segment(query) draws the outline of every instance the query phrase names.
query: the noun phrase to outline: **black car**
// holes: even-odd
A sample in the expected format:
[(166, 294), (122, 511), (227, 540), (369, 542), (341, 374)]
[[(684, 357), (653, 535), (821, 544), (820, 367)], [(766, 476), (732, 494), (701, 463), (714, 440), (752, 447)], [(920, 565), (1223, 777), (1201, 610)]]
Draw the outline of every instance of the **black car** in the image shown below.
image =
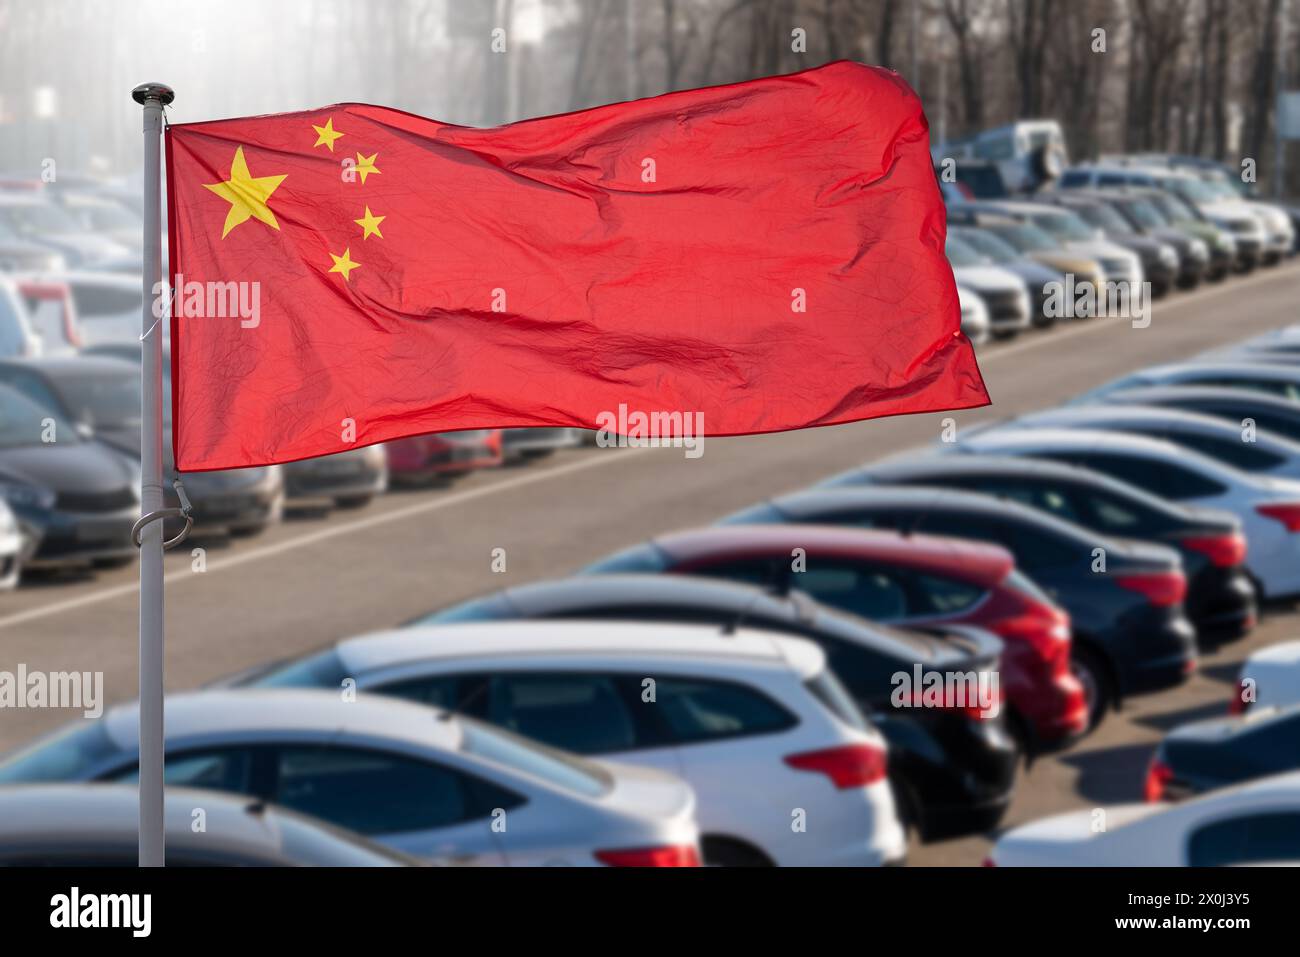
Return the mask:
[(1251, 779), (1300, 769), (1300, 706), (1254, 710), (1249, 715), (1197, 721), (1178, 727), (1163, 739), (1152, 758), (1145, 783), (1145, 795), (1148, 801), (1179, 799), (1217, 788), (1242, 783)]
[(1107, 204), (1084, 196), (1075, 191), (1068, 191), (1062, 194), (1054, 194), (1037, 197), (1070, 210), (1090, 226), (1100, 231), (1107, 240), (1136, 253), (1142, 262), (1144, 278), (1150, 283), (1152, 296), (1158, 298), (1168, 293), (1178, 279), (1181, 265), (1176, 247), (1162, 240), (1140, 234), (1116, 211)]
[(423, 625), (510, 619), (591, 619), (713, 624), (723, 629), (741, 627), (798, 635), (817, 642), (826, 652), (833, 671), (890, 744), (889, 773), (905, 815), (925, 840), (983, 831), (996, 824), (1009, 802), (1018, 752), (997, 722), (938, 709), (897, 709), (890, 705), (891, 677), (901, 672), (911, 674), (916, 663), (933, 670), (974, 670), (995, 663), (999, 642), (977, 629), (957, 629), (934, 635), (898, 629), (839, 614), (801, 594), (777, 595), (753, 586), (705, 578), (643, 574), (611, 574), (541, 582), (500, 591), (424, 616), (408, 624)]
[(29, 539), (38, 543), (25, 565), (29, 568), (123, 564), (132, 561), (137, 553), (129, 533), (139, 515), (138, 474), (128, 462), (105, 446), (85, 439), (73, 423), (54, 408), (37, 404), (10, 387), (0, 384), (0, 491)]
[(1152, 406), (1199, 413), (1228, 420), (1241, 427), (1248, 419), (1259, 429), (1267, 430), (1292, 441), (1300, 442), (1300, 405), (1289, 399), (1256, 391), (1209, 385), (1155, 385), (1127, 388), (1097, 396), (1093, 401), (1109, 404)]
[[(77, 434), (109, 447), (134, 464), (140, 463), (140, 364), (102, 354), (35, 359), (0, 359), (0, 381), (42, 406), (50, 408), (75, 426)], [(284, 500), (283, 481), (279, 467), (224, 470), (186, 475), (182, 480), (193, 507), (192, 515), (196, 530), (255, 534), (280, 517)], [(172, 484), (176, 476), (169, 442), (164, 442), (164, 497), (169, 508), (180, 505)], [(170, 433), (170, 403), (164, 401), (164, 428)], [(168, 535), (176, 533), (180, 525), (168, 519)], [(165, 394), (170, 391), (166, 375), (164, 379)]]
[(1156, 542), (1178, 550), (1188, 582), (1186, 609), (1202, 645), (1214, 645), (1246, 635), (1258, 619), (1257, 596), (1241, 561), (1246, 548), (1240, 522), (1232, 513), (1177, 504), (1095, 471), (1051, 461), (999, 456), (919, 456), (862, 467), (827, 480), (825, 487), (881, 485), (918, 485), (959, 489), (1013, 501), (1110, 536)]
[[(950, 489), (925, 487), (869, 488), (819, 488), (785, 496), (750, 508), (724, 519), (723, 524), (806, 523), (896, 530), (908, 534), (922, 532), (999, 544), (1014, 555), (1017, 567), (1069, 613), (1073, 628), (1072, 661), (1088, 697), (1090, 725), (1095, 725), (1111, 705), (1127, 695), (1162, 689), (1181, 683), (1197, 665), (1195, 631), (1184, 609), (1186, 582), (1177, 552), (1163, 546), (1111, 537), (1009, 501)], [(1096, 570), (1098, 554), (1104, 555), (1104, 570)]]

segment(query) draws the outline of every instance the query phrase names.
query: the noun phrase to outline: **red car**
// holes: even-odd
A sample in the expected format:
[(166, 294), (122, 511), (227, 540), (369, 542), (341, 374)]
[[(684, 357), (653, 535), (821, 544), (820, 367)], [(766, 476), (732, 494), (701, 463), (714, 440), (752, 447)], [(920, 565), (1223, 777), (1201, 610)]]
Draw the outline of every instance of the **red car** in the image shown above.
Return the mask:
[(439, 478), (452, 477), (475, 469), (500, 466), (503, 460), (502, 429), (485, 429), (446, 432), (416, 436), (385, 443), (390, 481), (395, 484), (417, 484)]
[(1070, 670), (1070, 617), (1015, 567), (1012, 556), (1000, 546), (929, 536), (823, 526), (775, 525), (721, 526), (666, 535), (612, 556), (587, 570), (595, 572), (664, 572), (711, 576), (770, 587), (777, 591), (799, 590), (825, 604), (869, 619), (915, 627), (957, 624), (980, 626), (998, 635), (1004, 642), (1001, 676), (1011, 726), (1028, 751), (1041, 751), (1066, 744), (1084, 732), (1088, 720), (1083, 687)]

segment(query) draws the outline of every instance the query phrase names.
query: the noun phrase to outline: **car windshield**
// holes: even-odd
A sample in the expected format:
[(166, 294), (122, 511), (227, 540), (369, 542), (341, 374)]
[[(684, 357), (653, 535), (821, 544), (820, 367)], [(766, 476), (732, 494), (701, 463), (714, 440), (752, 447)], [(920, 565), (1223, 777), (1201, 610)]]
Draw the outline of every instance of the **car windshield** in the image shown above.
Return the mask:
[(947, 257), (953, 266), (978, 266), (985, 263), (979, 253), (966, 243), (952, 235), (948, 235), (945, 249)]
[(1195, 204), (1204, 203), (1213, 203), (1223, 198), (1216, 194), (1216, 191), (1200, 180), (1179, 178), (1170, 180), (1167, 185), (1169, 189), (1177, 195)]
[(981, 254), (994, 262), (1001, 263), (1011, 262), (1020, 258), (1019, 252), (1015, 247), (999, 237), (983, 230), (971, 229), (973, 230), (963, 230), (958, 234), (961, 239)]
[(1145, 199), (1171, 221), (1203, 221), (1205, 218), (1195, 206), (1173, 193), (1164, 192), (1151, 195)]
[(77, 222), (63, 210), (53, 205), (42, 203), (14, 203), (12, 204), (0, 204), (0, 220), (11, 232), (25, 236), (40, 236), (57, 235), (78, 232)]
[(0, 449), (36, 446), (49, 443), (49, 436), (53, 435), (59, 444), (77, 444), (80, 440), (73, 425), (65, 421), (54, 411), (37, 405), (7, 386), (0, 386)]
[(599, 765), (466, 718), (461, 718), (463, 730), (462, 751), (508, 769), (543, 781), (573, 793), (593, 798), (605, 795), (612, 788), (613, 780)]
[(105, 759), (121, 751), (110, 739), (104, 721), (90, 723), (78, 721), (24, 749), (0, 759), (0, 784), (73, 781), (83, 779), (87, 771)]
[(1065, 212), (1038, 213), (1033, 216), (1033, 223), (1058, 240), (1073, 241), (1087, 241), (1095, 238), (1095, 230), (1073, 213)]
[(66, 406), (78, 421), (94, 427), (118, 429), (138, 426), (140, 421), (140, 380), (134, 369), (128, 369), (121, 373), (87, 373), (79, 369), (58, 379), (57, 386)]
[(1101, 203), (1075, 206), (1070, 207), (1072, 211), (1090, 225), (1110, 232), (1125, 233), (1131, 231), (1125, 219), (1110, 206)]
[(1165, 219), (1154, 205), (1147, 201), (1139, 199), (1123, 201), (1123, 208), (1144, 228), (1153, 229), (1162, 227), (1167, 224)]
[(32, 334), (24, 302), (11, 284), (0, 282), (0, 356), (12, 356), (24, 354)]
[(1007, 242), (1021, 252), (1044, 251), (1053, 251), (1059, 248), (1058, 243), (1047, 233), (1035, 226), (1023, 224), (987, 226), (989, 232)]

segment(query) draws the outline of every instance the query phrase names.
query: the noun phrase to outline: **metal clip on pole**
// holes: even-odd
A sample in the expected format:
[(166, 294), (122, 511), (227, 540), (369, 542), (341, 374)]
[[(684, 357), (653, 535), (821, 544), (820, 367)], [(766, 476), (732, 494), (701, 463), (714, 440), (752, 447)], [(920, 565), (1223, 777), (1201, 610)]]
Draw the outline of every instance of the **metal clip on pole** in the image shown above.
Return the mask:
[(181, 481), (178, 477), (172, 483), (181, 503), (180, 508), (166, 508), (152, 511), (141, 517), (132, 528), (132, 539), (136, 547), (141, 547), (142, 543), (140, 535), (144, 527), (152, 522), (172, 517), (184, 518), (185, 526), (173, 539), (163, 541), (163, 549), (169, 549), (183, 542), (187, 537), (193, 526), (193, 520), (191, 514), (192, 507)]

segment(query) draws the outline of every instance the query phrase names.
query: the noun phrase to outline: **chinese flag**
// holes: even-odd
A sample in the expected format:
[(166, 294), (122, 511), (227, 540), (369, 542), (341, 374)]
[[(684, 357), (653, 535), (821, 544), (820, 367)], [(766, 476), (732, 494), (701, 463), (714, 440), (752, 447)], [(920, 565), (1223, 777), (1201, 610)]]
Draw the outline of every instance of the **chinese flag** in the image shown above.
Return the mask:
[(916, 94), (891, 71), (840, 61), (801, 73), (667, 95), (488, 129), (464, 128), (377, 106), (345, 104), (308, 112), (175, 125), (166, 133), (170, 258), (175, 294), (171, 329), (175, 462), (185, 472), (280, 463), (410, 435), (480, 427), (599, 426), (602, 413), (701, 413), (705, 435), (760, 433), (989, 403), (971, 347), (961, 333), (955, 282), (944, 255), (945, 216), (931, 164), (926, 121)]

